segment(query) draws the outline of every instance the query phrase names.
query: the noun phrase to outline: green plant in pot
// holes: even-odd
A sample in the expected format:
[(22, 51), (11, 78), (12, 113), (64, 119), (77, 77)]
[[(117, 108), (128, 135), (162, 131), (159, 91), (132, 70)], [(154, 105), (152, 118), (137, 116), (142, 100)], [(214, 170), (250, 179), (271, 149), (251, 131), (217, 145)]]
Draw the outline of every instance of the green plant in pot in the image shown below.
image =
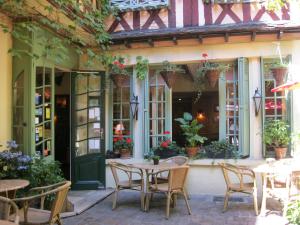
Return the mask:
[(280, 61), (273, 63), (270, 66), (270, 70), (273, 76), (276, 81), (276, 85), (278, 86), (284, 83), (285, 80), (288, 72), (288, 63), (287, 63), (284, 61), (280, 60)]
[(111, 55), (107, 56), (104, 63), (105, 65), (108, 69), (111, 78), (117, 87), (121, 87), (125, 82), (126, 78), (127, 80), (129, 76), (129, 72), (125, 65), (125, 58), (121, 56), (109, 56)]
[(274, 148), (275, 152), (276, 159), (281, 159), (285, 157), (286, 155), (287, 150), (287, 146), (289, 145), (291, 139), (290, 137), (289, 126), (286, 121), (280, 120), (269, 120), (265, 123), (263, 135), (264, 133), (264, 143), (269, 147), (270, 147)]
[(205, 151), (206, 155), (210, 158), (217, 159), (235, 159), (239, 158), (239, 154), (235, 145), (231, 144), (225, 140), (220, 140), (222, 141), (213, 141), (208, 145), (204, 146)]
[(208, 139), (207, 138), (199, 135), (199, 132), (203, 125), (199, 123), (195, 118), (194, 120), (192, 116), (189, 112), (185, 112), (182, 118), (178, 118), (174, 120), (178, 122), (179, 122), (184, 135), (186, 139), (186, 151), (189, 157), (193, 157), (197, 154), (199, 149), (199, 145), (204, 143), (204, 141)]
[(153, 163), (154, 165), (158, 165), (159, 164), (160, 156), (156, 155), (153, 155), (152, 157)]
[(136, 58), (136, 62), (137, 62), (135, 67), (136, 73), (136, 77), (141, 80), (144, 80), (145, 79), (148, 72), (148, 68), (149, 60), (145, 58), (144, 58), (141, 56), (137, 56)]
[(178, 74), (183, 73), (186, 71), (180, 67), (182, 66), (174, 65), (176, 64), (172, 64), (168, 61), (166, 60), (162, 62), (162, 66), (160, 69), (156, 70), (156, 74), (157, 73), (161, 74), (162, 77), (166, 83), (169, 88), (172, 88), (174, 85), (176, 81), (176, 76), (177, 78)]

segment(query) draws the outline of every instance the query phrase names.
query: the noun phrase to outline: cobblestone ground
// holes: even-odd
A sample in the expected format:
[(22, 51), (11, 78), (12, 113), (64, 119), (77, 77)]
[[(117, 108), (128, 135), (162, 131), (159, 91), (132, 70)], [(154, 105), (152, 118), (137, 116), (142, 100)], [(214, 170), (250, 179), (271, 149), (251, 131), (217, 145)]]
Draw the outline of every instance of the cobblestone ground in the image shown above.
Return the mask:
[(281, 216), (279, 211), (274, 210), (268, 212), (266, 216), (255, 216), (252, 203), (236, 202), (229, 202), (229, 208), (227, 212), (222, 213), (222, 201), (213, 201), (212, 197), (204, 196), (194, 196), (189, 200), (192, 210), (192, 215), (188, 215), (183, 199), (179, 198), (176, 208), (171, 209), (169, 221), (165, 219), (165, 199), (163, 195), (158, 194), (152, 199), (150, 210), (148, 213), (140, 211), (139, 196), (138, 192), (127, 191), (123, 191), (119, 193), (118, 206), (114, 211), (111, 210), (112, 202), (112, 196), (110, 196), (85, 212), (77, 216), (64, 219), (63, 222), (64, 225), (154, 225), (158, 224), (165, 225), (234, 225), (286, 225), (287, 221)]

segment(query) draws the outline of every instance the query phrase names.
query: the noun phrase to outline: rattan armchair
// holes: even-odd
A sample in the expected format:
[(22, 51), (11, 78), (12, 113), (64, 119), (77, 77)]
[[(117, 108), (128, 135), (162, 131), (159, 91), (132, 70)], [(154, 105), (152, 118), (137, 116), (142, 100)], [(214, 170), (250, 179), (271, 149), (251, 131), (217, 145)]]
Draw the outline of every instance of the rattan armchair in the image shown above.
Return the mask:
[[(16, 204), (11, 200), (5, 197), (1, 197), (0, 195), (0, 220), (7, 221), (5, 224), (9, 224), (13, 225), (15, 224), (19, 224), (18, 208)], [(11, 217), (11, 212), (15, 212), (14, 213)], [(14, 222), (9, 222), (12, 221)], [(0, 223), (1, 225), (1, 221)]]
[[(33, 195), (26, 197), (14, 199), (15, 202), (19, 202), (22, 206), (22, 210), (19, 210), (20, 223), (28, 225), (36, 225), (49, 224), (51, 225), (56, 224), (61, 225), (60, 215), (69, 190), (71, 185), (71, 181), (66, 181), (47, 186), (34, 188), (29, 191), (34, 194)], [(46, 197), (52, 195), (55, 197), (52, 203), (51, 207), (51, 211), (44, 210), (44, 202)], [(36, 203), (40, 198), (40, 207), (39, 209), (31, 207), (31, 203)]]
[[(115, 188), (112, 209), (115, 209), (117, 205), (117, 200), (119, 191), (122, 190), (127, 189), (139, 191), (141, 192), (141, 209), (144, 210), (144, 185), (143, 174), (142, 170), (138, 170), (121, 163), (115, 162), (109, 162), (109, 165), (111, 169), (115, 182), (116, 187)], [(123, 180), (121, 180), (119, 176), (123, 174), (121, 173), (125, 174), (127, 179)], [(137, 176), (138, 179), (134, 179), (134, 176)]]
[[(189, 168), (189, 166), (179, 166), (179, 167), (168, 170), (164, 170), (156, 172), (155, 172), (151, 174), (154, 179), (154, 183), (150, 187), (151, 194), (159, 192), (164, 193), (167, 195), (166, 208), (166, 218), (168, 219), (169, 217), (171, 200), (175, 200), (172, 198), (178, 194), (182, 194), (184, 198), (188, 211), (189, 214), (191, 214), (191, 209), (188, 202), (187, 195), (185, 191), (184, 186)], [(166, 183), (158, 183), (158, 178), (160, 174), (165, 172), (169, 170), (168, 182)], [(149, 209), (150, 199), (149, 200), (149, 195), (147, 195), (146, 204), (146, 209)]]
[[(226, 185), (226, 191), (225, 195), (223, 213), (227, 210), (228, 206), (228, 202), (230, 194), (235, 193), (235, 192), (248, 194), (253, 196), (254, 207), (256, 215), (258, 215), (257, 193), (257, 189), (256, 180), (255, 174), (253, 170), (244, 166), (238, 166), (227, 163), (219, 163), (223, 173)], [(239, 183), (233, 182), (233, 177), (237, 178), (238, 182)], [(245, 177), (248, 177), (249, 181), (245, 181)]]

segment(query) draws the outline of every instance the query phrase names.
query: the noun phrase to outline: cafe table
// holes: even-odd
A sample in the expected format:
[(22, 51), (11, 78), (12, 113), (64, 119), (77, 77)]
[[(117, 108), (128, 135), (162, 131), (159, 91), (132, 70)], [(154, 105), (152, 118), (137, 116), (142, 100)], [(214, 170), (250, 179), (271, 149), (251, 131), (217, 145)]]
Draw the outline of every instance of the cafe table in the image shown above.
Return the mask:
[(300, 166), (296, 164), (296, 162), (290, 159), (284, 159), (276, 161), (272, 159), (269, 159), (263, 164), (257, 166), (257, 167), (253, 168), (253, 171), (258, 174), (261, 174), (262, 182), (262, 192), (263, 190), (262, 197), (261, 212), (259, 214), (264, 215), (266, 211), (266, 200), (268, 193), (267, 194), (268, 186), (268, 177), (277, 176), (283, 178), (288, 186), (287, 187), (287, 193), (286, 193), (288, 196), (289, 190), (288, 189), (290, 186), (292, 172), (295, 171), (300, 170)]
[(16, 223), (8, 221), (2, 220), (0, 220), (0, 225), (16, 225)]
[(4, 196), (8, 198), (15, 198), (16, 190), (24, 188), (29, 185), (29, 181), (28, 180), (20, 179), (3, 179), (5, 180), (0, 180), (0, 195)]
[(153, 172), (164, 171), (179, 167), (178, 164), (170, 162), (161, 162), (157, 165), (152, 164), (154, 163), (148, 162), (144, 162), (146, 163), (138, 163), (128, 164), (128, 166), (144, 171), (145, 176), (144, 179), (146, 184), (145, 186), (144, 193), (143, 193), (146, 199), (144, 206), (144, 211), (148, 211), (148, 208), (145, 207), (149, 205), (147, 201), (150, 199), (147, 196), (151, 194), (150, 188), (151, 184), (151, 180), (150, 177)]

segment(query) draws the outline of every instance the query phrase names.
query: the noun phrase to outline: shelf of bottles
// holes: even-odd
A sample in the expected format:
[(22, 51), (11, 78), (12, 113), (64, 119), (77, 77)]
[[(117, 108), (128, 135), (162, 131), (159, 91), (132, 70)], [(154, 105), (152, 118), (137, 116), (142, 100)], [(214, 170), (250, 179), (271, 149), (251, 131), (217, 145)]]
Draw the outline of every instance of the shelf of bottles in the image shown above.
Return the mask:
[(52, 151), (53, 141), (52, 126), (53, 122), (52, 113), (53, 106), (52, 104), (53, 100), (52, 85), (52, 69), (45, 67), (37, 67), (36, 70), (35, 98), (35, 148), (37, 153), (43, 156), (47, 156), (51, 155)]

